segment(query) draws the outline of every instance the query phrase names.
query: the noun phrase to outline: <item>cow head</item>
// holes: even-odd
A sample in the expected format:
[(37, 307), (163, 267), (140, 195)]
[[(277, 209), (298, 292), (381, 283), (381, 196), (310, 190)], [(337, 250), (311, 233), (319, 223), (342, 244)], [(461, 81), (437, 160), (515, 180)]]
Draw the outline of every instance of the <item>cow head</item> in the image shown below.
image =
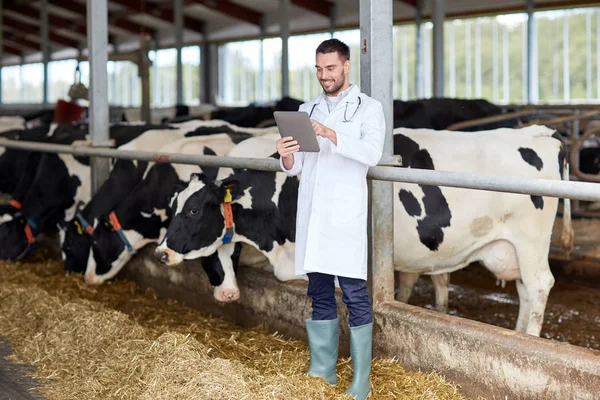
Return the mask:
[(99, 284), (115, 276), (126, 263), (131, 259), (133, 252), (128, 249), (126, 242), (136, 251), (149, 243), (160, 241), (168, 224), (168, 205), (169, 197), (177, 190), (182, 187), (178, 175), (170, 164), (157, 164), (150, 169), (146, 177), (116, 208), (112, 220), (109, 215), (100, 218), (100, 222), (96, 223), (92, 237), (92, 245), (86, 268), (85, 279), (88, 284)]
[(164, 239), (155, 252), (156, 257), (165, 265), (174, 266), (186, 259), (194, 259), (211, 255), (223, 244), (223, 238), (226, 232), (223, 204), (226, 194), (229, 193), (234, 201), (238, 196), (238, 182), (230, 180), (217, 184), (209, 179), (203, 174), (193, 174), (187, 187), (172, 199), (171, 206), (172, 219)]
[(132, 210), (133, 215), (126, 215), (117, 211), (113, 214), (117, 217), (118, 224), (115, 224), (114, 217), (104, 217), (96, 224), (91, 239), (92, 243), (88, 258), (84, 279), (87, 284), (100, 284), (114, 277), (135, 254), (140, 249), (149, 243), (158, 241), (161, 236), (161, 230), (164, 231), (162, 215), (166, 210), (157, 210), (156, 214), (149, 215), (141, 211)]
[(76, 217), (69, 221), (59, 223), (59, 229), (60, 241), (62, 245), (62, 254), (65, 270), (69, 273), (83, 273), (86, 268), (92, 243), (93, 225), (93, 221), (88, 222), (81, 215), (81, 211), (77, 209)]
[(2, 246), (0, 246), (0, 259), (7, 260), (16, 260), (22, 258), (28, 251), (33, 249), (35, 223), (24, 216), (20, 210), (11, 205), (2, 205), (0, 208), (0, 236), (2, 239)]

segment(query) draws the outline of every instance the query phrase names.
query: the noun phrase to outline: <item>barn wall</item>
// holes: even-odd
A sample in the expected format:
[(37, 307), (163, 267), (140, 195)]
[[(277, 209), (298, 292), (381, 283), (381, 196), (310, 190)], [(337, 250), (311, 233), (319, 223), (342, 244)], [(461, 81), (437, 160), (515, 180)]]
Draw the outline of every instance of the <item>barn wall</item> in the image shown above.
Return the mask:
[[(396, 303), (383, 306), (375, 312), (374, 356), (396, 358), (406, 368), (411, 370), (436, 371), (462, 386), (462, 393), (471, 396), (482, 396), (487, 399), (557, 399), (561, 398), (593, 399), (600, 398), (600, 353), (567, 344), (537, 338), (478, 322), (441, 314), (417, 307)], [(305, 340), (304, 319), (309, 316), (310, 303), (306, 295), (306, 283), (301, 281), (284, 284), (275, 279), (271, 273), (253, 268), (241, 268), (238, 278), (242, 299), (234, 304), (222, 304), (213, 299), (212, 290), (198, 262), (186, 262), (182, 266), (169, 269), (156, 263), (152, 258), (150, 246), (126, 267), (122, 276), (135, 280), (143, 287), (150, 287), (163, 297), (175, 299), (195, 308), (249, 327), (265, 323), (271, 331), (278, 331), (292, 337)], [(340, 354), (348, 355), (347, 313), (338, 292), (338, 304), (341, 315), (342, 332)]]

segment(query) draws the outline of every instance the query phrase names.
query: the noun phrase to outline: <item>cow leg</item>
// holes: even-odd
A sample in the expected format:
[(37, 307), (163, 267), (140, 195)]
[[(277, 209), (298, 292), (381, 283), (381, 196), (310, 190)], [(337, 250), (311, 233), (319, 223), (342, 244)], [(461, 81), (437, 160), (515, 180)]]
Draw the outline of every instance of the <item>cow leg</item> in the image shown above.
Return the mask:
[(421, 274), (415, 273), (411, 273), (399, 271), (397, 273), (398, 277), (397, 282), (399, 282), (395, 298), (398, 302), (407, 303), (411, 295), (414, 286), (420, 275)]
[(519, 300), (519, 309), (517, 321), (515, 330), (519, 332), (525, 333), (530, 313), (530, 308), (531, 302), (530, 302), (526, 288), (521, 279), (516, 279), (516, 287), (518, 292)]
[(554, 284), (554, 278), (550, 270), (548, 260), (546, 254), (539, 257), (528, 256), (518, 252), (521, 275), (521, 280), (523, 283), (529, 303), (529, 312), (525, 327), (525, 333), (539, 337), (542, 327), (545, 309), (549, 293)]
[(272, 253), (268, 257), (274, 267), (274, 274), (277, 279), (283, 282), (299, 278), (295, 274), (295, 244), (291, 242), (287, 241), (276, 250), (277, 254), (274, 258)]
[(436, 311), (446, 314), (448, 310), (448, 297), (449, 277), (449, 273), (430, 275), (433, 284), (435, 292), (435, 307)]

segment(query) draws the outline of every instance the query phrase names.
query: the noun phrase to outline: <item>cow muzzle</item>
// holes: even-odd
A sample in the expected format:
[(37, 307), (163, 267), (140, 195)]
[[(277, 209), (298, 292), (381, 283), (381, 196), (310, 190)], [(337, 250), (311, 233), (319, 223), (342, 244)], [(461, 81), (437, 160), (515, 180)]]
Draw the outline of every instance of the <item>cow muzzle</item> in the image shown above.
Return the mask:
[(239, 289), (235, 288), (231, 289), (227, 289), (215, 288), (214, 292), (214, 296), (216, 300), (221, 302), (228, 303), (233, 302), (239, 300), (240, 296), (240, 294)]
[(167, 266), (175, 266), (183, 261), (183, 257), (172, 250), (167, 248), (162, 250), (159, 246), (154, 253), (155, 257), (163, 264)]

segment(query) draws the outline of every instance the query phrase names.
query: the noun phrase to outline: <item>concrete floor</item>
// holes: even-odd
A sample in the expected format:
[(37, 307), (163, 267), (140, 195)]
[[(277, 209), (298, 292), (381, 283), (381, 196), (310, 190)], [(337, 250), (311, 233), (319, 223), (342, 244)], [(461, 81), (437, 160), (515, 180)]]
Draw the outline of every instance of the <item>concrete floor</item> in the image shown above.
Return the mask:
[(32, 390), (36, 386), (36, 382), (27, 375), (33, 370), (33, 366), (12, 363), (4, 358), (14, 352), (8, 343), (4, 339), (0, 337), (0, 400), (41, 400), (45, 398)]

